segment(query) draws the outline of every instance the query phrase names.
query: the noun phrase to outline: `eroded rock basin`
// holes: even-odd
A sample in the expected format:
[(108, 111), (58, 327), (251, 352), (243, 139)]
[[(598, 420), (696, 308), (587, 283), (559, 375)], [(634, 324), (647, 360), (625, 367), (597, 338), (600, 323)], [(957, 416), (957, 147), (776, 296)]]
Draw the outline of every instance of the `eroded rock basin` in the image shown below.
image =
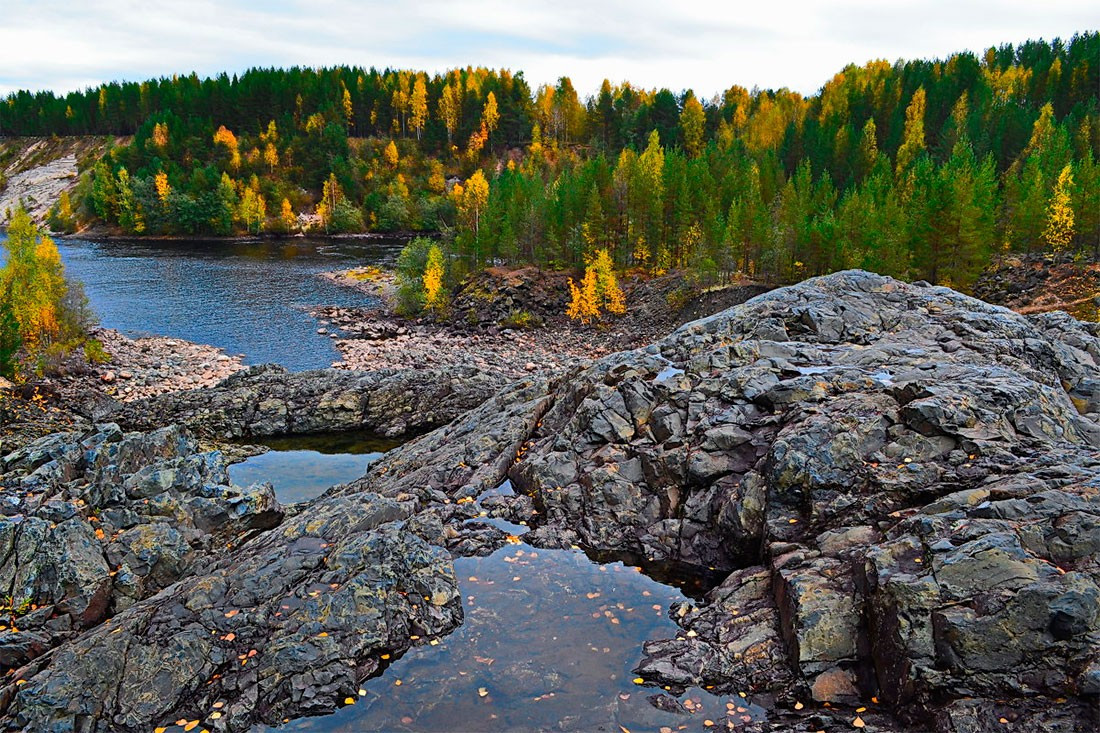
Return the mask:
[(400, 445), (400, 441), (359, 433), (326, 433), (310, 435), (261, 438), (251, 444), (264, 446), (268, 451), (250, 457), (229, 467), (228, 475), (235, 484), (245, 486), (266, 482), (272, 483), (276, 498), (284, 505), (312, 500), (332, 486), (352, 481), (364, 475), (371, 464), (378, 460), (389, 450)]
[[(641, 660), (641, 644), (647, 639), (674, 634), (678, 630), (667, 614), (670, 608), (692, 603), (683, 593), (619, 562), (598, 564), (579, 550), (543, 550), (521, 543), (509, 544), (489, 556), (455, 559), (455, 570), (465, 613), (463, 624), (449, 636), (424, 641), (385, 667), (380, 675), (365, 682), (349, 704), (331, 716), (295, 721), (277, 730), (326, 732), (376, 730), (397, 731), (620, 730), (656, 730), (689, 722), (685, 714), (658, 709), (647, 699), (662, 690), (637, 685), (633, 669)], [(677, 698), (667, 695), (667, 701), (685, 701), (695, 712), (694, 728), (705, 718), (726, 719), (728, 701), (738, 721), (765, 713), (743, 699), (716, 696), (696, 688)]]

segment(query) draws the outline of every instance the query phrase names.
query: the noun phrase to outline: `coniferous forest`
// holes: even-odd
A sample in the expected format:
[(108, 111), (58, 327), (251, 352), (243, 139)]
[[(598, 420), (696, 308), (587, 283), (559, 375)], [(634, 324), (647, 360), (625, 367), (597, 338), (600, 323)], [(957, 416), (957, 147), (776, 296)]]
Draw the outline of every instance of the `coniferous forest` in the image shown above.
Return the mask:
[(124, 139), (100, 160), (88, 162), (73, 196), (64, 196), (50, 217), (53, 228), (67, 232), (96, 221), (130, 234), (196, 236), (295, 232), (443, 231), (452, 271), (459, 273), (495, 263), (575, 268), (605, 248), (618, 268), (683, 269), (712, 282), (739, 274), (780, 283), (850, 267), (966, 288), (996, 253), (1050, 251), (1080, 256), (1100, 250), (1100, 34), (1088, 31), (1065, 41), (1033, 41), (935, 60), (877, 61), (841, 69), (814, 95), (733, 86), (714, 98), (605, 82), (595, 95), (583, 99), (567, 77), (533, 90), (521, 73), (466, 67), (441, 75), (348, 67), (250, 70), (242, 75), (201, 79), (195, 75), (112, 84), (69, 94), (18, 92), (0, 101), (0, 135), (115, 135)]

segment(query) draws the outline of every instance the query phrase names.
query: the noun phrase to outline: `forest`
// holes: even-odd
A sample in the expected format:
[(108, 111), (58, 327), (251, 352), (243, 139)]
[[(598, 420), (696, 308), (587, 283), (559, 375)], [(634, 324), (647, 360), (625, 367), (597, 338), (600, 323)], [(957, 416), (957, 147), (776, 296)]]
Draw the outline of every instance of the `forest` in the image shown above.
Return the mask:
[(1003, 252), (1048, 252), (1094, 257), (1100, 247), (1100, 32), (1086, 32), (1067, 40), (1032, 41), (934, 60), (874, 61), (841, 69), (814, 95), (733, 86), (712, 98), (605, 81), (596, 94), (582, 99), (567, 76), (533, 90), (522, 73), (471, 67), (441, 74), (351, 67), (264, 69), (200, 80), (195, 74), (135, 83), (112, 83), (63, 96), (21, 91), (0, 102), (0, 135), (110, 134), (129, 138), (87, 167), (73, 196), (65, 196), (50, 215), (53, 229), (69, 232), (94, 220), (131, 234), (158, 235), (387, 231), (442, 232), (449, 278), (489, 264), (533, 264), (553, 268), (578, 268), (606, 249), (617, 269), (682, 270), (704, 282), (743, 276), (783, 283), (852, 266), (966, 289), (992, 257)]

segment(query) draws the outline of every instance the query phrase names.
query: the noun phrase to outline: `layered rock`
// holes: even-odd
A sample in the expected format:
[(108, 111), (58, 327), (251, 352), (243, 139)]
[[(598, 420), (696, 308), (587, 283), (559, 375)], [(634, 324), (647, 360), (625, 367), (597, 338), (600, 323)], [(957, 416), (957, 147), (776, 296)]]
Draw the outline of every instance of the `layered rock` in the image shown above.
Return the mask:
[(377, 671), (387, 658), (452, 630), (462, 621), (462, 608), (443, 524), (465, 508), (447, 499), (448, 493), (473, 496), (498, 483), (546, 407), (546, 383), (521, 383), (450, 425), (391, 452), (363, 480), (328, 493), (276, 528), (224, 552), (163, 591), (131, 606), (53, 653), (14, 672), (25, 684), (7, 686), (0, 696), (10, 728), (44, 730), (144, 731), (182, 718), (201, 719), (216, 711), (220, 714), (206, 724), (212, 729), (240, 731), (260, 722), (275, 724), (286, 718), (328, 712), (356, 694), (361, 681)]
[[(941, 288), (905, 284), (862, 272), (844, 272), (771, 293), (682, 328), (650, 348), (611, 356), (552, 382), (520, 381), (449, 424), (392, 452), (359, 481), (332, 491), (280, 526), (250, 540), (31, 665), (0, 698), (11, 725), (43, 730), (139, 730), (222, 706), (230, 713), (206, 724), (224, 731), (330, 709), (388, 654), (459, 624), (462, 610), (445, 546), (474, 553), (482, 543), (467, 522), (478, 504), (535, 526), (525, 539), (534, 544), (629, 552), (723, 571), (728, 577), (698, 605), (669, 609), (684, 632), (649, 644), (638, 674), (670, 689), (708, 685), (721, 692), (756, 692), (789, 712), (760, 728), (816, 730), (846, 718), (845, 706), (878, 702), (861, 719), (880, 730), (992, 731), (1012, 721), (1029, 730), (1091, 730), (1100, 689), (1100, 455), (1099, 328), (1054, 314), (1029, 319)], [(222, 385), (198, 408), (179, 401), (174, 413), (229, 434), (292, 430), (370, 413), (359, 402), (338, 408), (319, 386), (296, 402), (285, 376), (258, 374)], [(304, 409), (265, 408), (251, 379), (272, 380), (276, 403)], [(508, 477), (521, 492), (472, 501)], [(85, 662), (93, 650), (111, 662)]]
[[(863, 273), (842, 273), (756, 298), (740, 308), (686, 326), (648, 350), (605, 359), (568, 384), (512, 477), (546, 513), (537, 537), (739, 570), (698, 611), (678, 617), (686, 632), (677, 639), (651, 645), (639, 672), (656, 682), (680, 686), (707, 684), (724, 691), (765, 690), (787, 697), (841, 703), (878, 698), (904, 709), (959, 697), (1095, 696), (1100, 618), (1097, 611), (1100, 429), (1096, 423), (1098, 328), (1052, 314), (1030, 320), (942, 288), (911, 286)], [(786, 650), (786, 670), (777, 667), (778, 650)]]
[(112, 420), (141, 430), (169, 423), (179, 423), (200, 434), (229, 439), (244, 437), (336, 431), (369, 430), (389, 437), (419, 432), (442, 425), (483, 402), (503, 386), (502, 377), (468, 368), (448, 370), (387, 370), (360, 372), (327, 369), (292, 373), (274, 364), (249, 368), (228, 378), (213, 388), (178, 392), (132, 402), (108, 414)]

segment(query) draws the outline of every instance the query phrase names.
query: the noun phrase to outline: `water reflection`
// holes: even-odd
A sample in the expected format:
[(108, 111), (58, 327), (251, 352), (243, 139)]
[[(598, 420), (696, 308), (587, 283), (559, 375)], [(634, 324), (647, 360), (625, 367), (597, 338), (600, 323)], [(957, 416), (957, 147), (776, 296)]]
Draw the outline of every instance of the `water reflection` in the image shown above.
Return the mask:
[(288, 504), (311, 500), (333, 486), (351, 481), (363, 476), (371, 464), (381, 458), (385, 452), (401, 443), (362, 433), (332, 433), (326, 434), (264, 438), (252, 442), (272, 448), (269, 452), (251, 457), (229, 467), (230, 479), (236, 484), (244, 486), (270, 481), (274, 487), (276, 496), (281, 503)]
[(687, 600), (681, 592), (619, 562), (598, 564), (580, 551), (539, 549), (520, 544), (510, 545), (488, 557), (459, 558), (454, 562), (466, 613), (463, 625), (448, 637), (426, 640), (389, 664), (380, 675), (363, 683), (357, 701), (329, 716), (293, 721), (278, 730), (332, 733), (358, 731), (466, 731), (557, 730), (565, 731), (676, 730), (687, 723), (699, 730), (705, 718), (742, 725), (764, 713), (741, 698), (721, 698), (695, 688), (680, 696), (695, 714), (672, 713), (657, 708), (646, 698), (663, 692), (636, 684), (632, 670), (640, 661), (643, 641), (675, 635), (679, 629), (667, 616), (669, 605)]

